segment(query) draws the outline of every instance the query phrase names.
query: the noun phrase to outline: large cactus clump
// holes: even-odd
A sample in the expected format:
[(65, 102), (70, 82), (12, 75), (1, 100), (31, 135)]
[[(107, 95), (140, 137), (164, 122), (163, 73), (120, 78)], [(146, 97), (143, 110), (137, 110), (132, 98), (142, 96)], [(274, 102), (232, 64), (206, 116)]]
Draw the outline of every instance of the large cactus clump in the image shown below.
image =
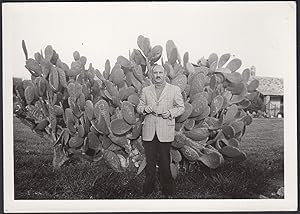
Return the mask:
[(246, 154), (238, 148), (247, 126), (252, 122), (251, 116), (247, 115), (243, 109), (247, 108), (257, 95), (258, 81), (254, 80), (249, 83), (250, 69), (245, 69), (241, 74), (237, 71), (241, 66), (241, 60), (234, 58), (229, 54), (225, 54), (218, 58), (217, 54), (211, 54), (207, 59), (203, 58), (196, 64), (189, 63), (189, 53), (185, 52), (182, 61), (176, 46), (172, 40), (167, 41), (166, 46), (167, 62), (162, 59), (163, 48), (159, 45), (152, 47), (149, 38), (140, 35), (137, 40), (138, 49), (134, 49), (129, 55), (129, 59), (123, 56), (117, 57), (117, 61), (113, 66), (107, 59), (103, 73), (96, 69), (91, 64), (86, 68), (87, 58), (76, 51), (72, 54), (74, 59), (70, 67), (60, 59), (58, 54), (49, 44), (43, 51), (35, 53), (34, 58), (29, 58), (24, 41), (22, 45), (26, 60), (26, 68), (31, 74), (31, 80), (25, 80), (16, 86), (17, 97), (20, 107), (16, 113), (18, 118), (40, 136), (48, 138), (53, 142), (54, 150), (53, 166), (58, 168), (71, 158), (82, 158), (92, 161), (104, 160), (113, 170), (120, 172), (136, 170), (138, 174), (144, 169), (146, 162), (141, 137), (143, 117), (136, 112), (136, 107), (139, 103), (139, 96), (143, 88), (152, 84), (150, 71), (152, 66), (161, 58), (161, 63), (167, 72), (167, 82), (180, 87), (185, 103), (185, 112), (176, 119), (176, 128), (175, 140), (172, 144), (171, 155), (171, 171), (174, 177), (177, 177), (180, 164), (184, 159), (190, 162), (195, 162), (199, 161), (211, 168), (216, 168), (223, 164), (225, 158), (241, 160), (246, 159)]

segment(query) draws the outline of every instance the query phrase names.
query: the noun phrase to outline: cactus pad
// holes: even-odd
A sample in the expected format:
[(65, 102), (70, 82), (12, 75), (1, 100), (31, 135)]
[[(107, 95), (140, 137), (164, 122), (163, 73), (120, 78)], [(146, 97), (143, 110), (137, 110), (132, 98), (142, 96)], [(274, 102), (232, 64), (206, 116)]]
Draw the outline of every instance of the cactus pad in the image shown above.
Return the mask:
[(232, 59), (227, 65), (226, 68), (227, 68), (232, 72), (234, 72), (240, 68), (242, 63), (240, 59), (234, 58), (236, 59)]
[(199, 155), (193, 148), (186, 145), (184, 145), (184, 146), (180, 148), (180, 152), (182, 153), (184, 157), (190, 161), (195, 161), (199, 160), (200, 156), (199, 158)]
[(187, 85), (187, 77), (183, 74), (181, 74), (175, 77), (175, 78), (171, 80), (171, 84), (178, 86), (181, 90), (182, 93), (185, 89)]
[(73, 136), (75, 137), (71, 137), (68, 142), (69, 146), (72, 148), (77, 148), (83, 145), (84, 139), (78, 136)]
[(113, 152), (108, 150), (105, 150), (104, 153), (104, 159), (106, 162), (114, 171), (119, 172), (123, 171), (122, 168), (120, 160), (117, 155)]
[(130, 130), (131, 130), (132, 127), (128, 124), (124, 121), (126, 120), (120, 119), (115, 119), (111, 121), (111, 129), (114, 134), (118, 135), (122, 135), (126, 133)]
[(27, 86), (24, 93), (26, 102), (28, 105), (31, 104), (34, 99), (35, 95), (35, 91), (33, 87), (32, 86), (28, 86), (28, 88)]
[(202, 114), (206, 108), (206, 107), (208, 104), (208, 103), (207, 99), (203, 98), (199, 98), (195, 100), (190, 104), (193, 106), (193, 110), (190, 116), (191, 117), (196, 117)]
[(186, 131), (184, 132), (185, 136), (191, 139), (196, 141), (200, 141), (206, 139), (210, 134), (209, 130), (207, 129), (209, 128), (194, 128), (194, 129), (190, 131)]

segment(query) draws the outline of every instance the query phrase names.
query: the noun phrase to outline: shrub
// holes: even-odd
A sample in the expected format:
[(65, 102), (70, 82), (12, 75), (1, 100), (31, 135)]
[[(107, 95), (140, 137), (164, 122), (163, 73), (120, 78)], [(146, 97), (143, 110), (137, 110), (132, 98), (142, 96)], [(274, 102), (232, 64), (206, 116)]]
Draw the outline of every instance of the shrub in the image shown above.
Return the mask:
[(87, 58), (77, 51), (73, 53), (74, 61), (69, 66), (60, 59), (59, 55), (50, 44), (42, 51), (34, 54), (34, 58), (29, 58), (24, 40), (22, 46), (26, 60), (25, 68), (31, 73), (31, 80), (24, 80), (15, 87), (20, 107), (17, 112), (19, 119), (37, 134), (52, 141), (54, 150), (53, 164), (55, 168), (61, 167), (67, 160), (77, 158), (95, 162), (103, 160), (116, 172), (136, 171), (137, 175), (144, 169), (146, 162), (141, 139), (141, 133), (143, 118), (136, 111), (136, 106), (139, 102), (138, 98), (143, 88), (152, 84), (149, 73), (151, 67), (161, 59), (161, 63), (167, 71), (167, 82), (178, 86), (181, 90), (185, 103), (185, 113), (176, 119), (176, 129), (175, 140), (172, 144), (171, 161), (172, 174), (176, 179), (181, 161), (200, 162), (210, 168), (215, 169), (224, 163), (224, 157), (239, 160), (246, 160), (246, 154), (238, 148), (248, 124), (252, 123), (252, 117), (246, 114), (244, 110), (249, 107), (257, 94), (258, 80), (249, 81), (250, 72), (248, 68), (239, 73), (242, 62), (236, 58), (231, 59), (231, 55), (227, 53), (219, 56), (213, 52), (206, 60), (203, 56), (197, 65), (189, 62), (189, 53), (185, 53), (182, 60), (175, 44), (171, 39), (166, 44), (167, 62), (161, 58), (163, 48), (159, 45), (151, 46), (149, 38), (140, 35), (137, 40), (138, 49), (134, 49), (128, 59), (123, 56), (117, 57), (117, 61), (113, 66), (107, 59), (103, 73), (93, 67), (91, 63), (86, 67)]

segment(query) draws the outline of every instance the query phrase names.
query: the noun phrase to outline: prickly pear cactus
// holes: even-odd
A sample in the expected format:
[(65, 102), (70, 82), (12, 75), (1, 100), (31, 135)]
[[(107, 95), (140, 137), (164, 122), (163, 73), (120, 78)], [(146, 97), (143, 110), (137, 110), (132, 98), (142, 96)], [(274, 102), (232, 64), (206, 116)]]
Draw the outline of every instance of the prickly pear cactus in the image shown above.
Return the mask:
[(178, 49), (172, 40), (167, 41), (166, 48), (167, 61), (162, 60), (163, 47), (159, 45), (151, 46), (150, 39), (140, 35), (137, 40), (137, 45), (140, 49), (134, 49), (129, 55), (129, 59), (123, 56), (119, 56), (114, 66), (107, 60), (102, 73), (91, 64), (86, 68), (87, 58), (76, 51), (73, 54), (74, 61), (69, 66), (60, 59), (58, 54), (50, 44), (40, 53), (35, 53), (34, 58), (29, 58), (25, 43), (21, 41), (26, 60), (25, 67), (31, 74), (31, 80), (25, 80), (15, 87), (20, 107), (16, 114), (22, 122), (31, 128), (35, 133), (52, 141), (54, 154), (53, 163), (54, 167), (58, 168), (71, 158), (78, 157), (91, 161), (105, 161), (109, 167), (118, 172), (130, 171), (135, 170), (138, 175), (145, 168), (146, 162), (141, 137), (143, 117), (137, 113), (136, 108), (142, 88), (152, 84), (150, 71), (152, 66), (161, 59), (161, 63), (167, 72), (167, 81), (180, 87), (185, 103), (185, 112), (176, 119), (176, 128), (175, 140), (172, 144), (170, 166), (173, 177), (177, 178), (181, 161), (200, 162), (210, 168), (216, 168), (222, 165), (226, 159), (244, 160), (247, 156), (239, 147), (247, 126), (251, 124), (252, 118), (243, 111), (258, 94), (256, 90), (259, 83), (255, 80), (249, 83), (250, 70), (246, 69), (239, 73), (242, 63), (240, 59), (234, 58), (228, 53), (219, 56), (213, 52), (206, 60), (203, 56), (196, 64), (189, 62), (189, 53), (185, 52), (182, 61)]

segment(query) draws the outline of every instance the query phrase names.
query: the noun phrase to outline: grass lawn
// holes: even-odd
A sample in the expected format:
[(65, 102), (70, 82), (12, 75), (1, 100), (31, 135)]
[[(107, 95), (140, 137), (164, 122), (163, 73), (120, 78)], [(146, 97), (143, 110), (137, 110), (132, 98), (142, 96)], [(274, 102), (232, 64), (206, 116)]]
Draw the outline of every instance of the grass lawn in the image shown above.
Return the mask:
[[(16, 118), (14, 118), (14, 165), (15, 199), (118, 199), (143, 198), (140, 194), (144, 177), (144, 173), (133, 179), (128, 179), (127, 175), (114, 173), (106, 167), (103, 162), (95, 163), (79, 162), (81, 163), (70, 163), (66, 166), (62, 167), (59, 171), (53, 171), (52, 164), (52, 147), (51, 143), (33, 134), (29, 128), (24, 125)], [(203, 198), (207, 199), (224, 198), (259, 198), (260, 194), (270, 196), (283, 186), (284, 161), (283, 154), (284, 147), (283, 124), (283, 119), (254, 119), (253, 123), (248, 127), (240, 146), (248, 155), (248, 160), (241, 162), (235, 162), (229, 161), (223, 166), (215, 170), (209, 169), (200, 164), (196, 166), (189, 172), (185, 174), (180, 174), (176, 181), (176, 193), (174, 198)], [(157, 192), (147, 198), (152, 198), (157, 199), (161, 197), (160, 192)]]

